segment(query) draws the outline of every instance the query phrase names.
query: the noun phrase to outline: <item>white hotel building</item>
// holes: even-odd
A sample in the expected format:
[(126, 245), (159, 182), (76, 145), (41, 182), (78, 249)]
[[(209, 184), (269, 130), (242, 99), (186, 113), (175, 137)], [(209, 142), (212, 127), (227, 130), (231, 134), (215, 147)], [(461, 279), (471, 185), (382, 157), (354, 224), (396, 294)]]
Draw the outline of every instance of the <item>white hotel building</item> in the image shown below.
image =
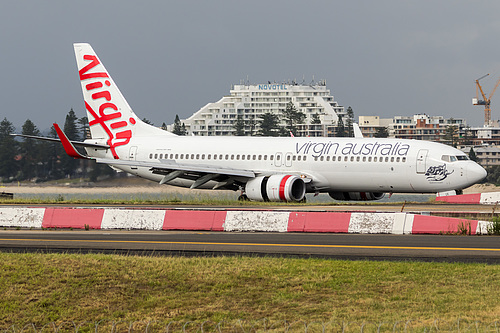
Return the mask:
[[(306, 114), (306, 120), (304, 125), (299, 127), (299, 136), (327, 136), (327, 125), (337, 124), (338, 118), (337, 114), (345, 115), (344, 107), (339, 105), (326, 87), (326, 80), (308, 85), (304, 84), (270, 83), (264, 84), (246, 84), (234, 85), (230, 91), (230, 95), (222, 97), (219, 101), (207, 104), (187, 119), (181, 120), (185, 125), (188, 135), (205, 136), (227, 136), (234, 135), (235, 131), (234, 125), (239, 114), (245, 122), (245, 131), (247, 135), (256, 135), (258, 128), (258, 121), (263, 114), (270, 113), (281, 115), (286, 108), (287, 103), (293, 102), (296, 108)], [(313, 114), (318, 114), (322, 125), (318, 126), (311, 124)], [(169, 125), (166, 129), (173, 131), (173, 125)]]

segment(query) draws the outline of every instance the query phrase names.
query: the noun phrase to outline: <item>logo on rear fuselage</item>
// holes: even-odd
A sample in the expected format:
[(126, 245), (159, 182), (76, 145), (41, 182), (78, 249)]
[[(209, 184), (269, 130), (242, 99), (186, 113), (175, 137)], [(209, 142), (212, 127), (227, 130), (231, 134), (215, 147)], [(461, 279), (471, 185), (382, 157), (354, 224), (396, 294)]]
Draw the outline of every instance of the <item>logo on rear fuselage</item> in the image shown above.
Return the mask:
[(79, 70), (80, 79), (82, 83), (88, 79), (85, 89), (91, 93), (91, 100), (99, 104), (97, 113), (86, 100), (85, 103), (87, 111), (92, 115), (94, 119), (89, 121), (89, 126), (101, 126), (108, 136), (107, 143), (110, 147), (112, 154), (115, 159), (119, 159), (116, 151), (116, 147), (125, 145), (129, 143), (132, 137), (132, 133), (130, 126), (135, 124), (136, 120), (131, 117), (127, 120), (122, 119), (122, 114), (118, 111), (118, 107), (113, 103), (111, 94), (108, 87), (110, 87), (112, 83), (107, 72), (96, 72), (88, 73), (94, 68), (101, 64), (95, 55), (84, 55), (83, 59), (91, 62)]

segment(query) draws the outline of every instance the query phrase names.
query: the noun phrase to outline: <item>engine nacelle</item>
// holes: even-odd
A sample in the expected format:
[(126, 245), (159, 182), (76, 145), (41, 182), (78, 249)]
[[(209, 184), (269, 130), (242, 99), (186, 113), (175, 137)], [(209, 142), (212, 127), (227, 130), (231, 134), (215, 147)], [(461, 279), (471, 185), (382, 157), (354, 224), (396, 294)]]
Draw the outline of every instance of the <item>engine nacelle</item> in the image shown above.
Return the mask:
[(306, 186), (303, 180), (299, 177), (291, 175), (273, 175), (271, 176), (262, 176), (252, 179), (246, 183), (245, 192), (248, 198), (255, 201), (294, 201), (298, 202), (304, 199), (306, 190)]
[(336, 200), (347, 201), (363, 201), (378, 200), (382, 199), (385, 195), (385, 193), (377, 192), (329, 192), (330, 197)]

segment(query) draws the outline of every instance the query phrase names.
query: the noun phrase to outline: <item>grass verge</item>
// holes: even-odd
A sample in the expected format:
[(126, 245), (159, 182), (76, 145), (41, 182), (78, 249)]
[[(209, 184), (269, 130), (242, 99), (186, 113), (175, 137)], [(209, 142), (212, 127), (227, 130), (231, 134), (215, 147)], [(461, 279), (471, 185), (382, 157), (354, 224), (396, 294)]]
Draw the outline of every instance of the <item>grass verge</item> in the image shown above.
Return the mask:
[(200, 258), (59, 254), (20, 254), (0, 253), (0, 329), (34, 323), (40, 327), (48, 322), (118, 320), (128, 321), (161, 320), (229, 321), (238, 319), (249, 320), (264, 318), (272, 320), (303, 321), (355, 321), (394, 322), (412, 319), (429, 324), (436, 318), (474, 320), (493, 322), (500, 317), (500, 299), (497, 292), (500, 286), (500, 265), (402, 262), (339, 261), (335, 260), (234, 257)]

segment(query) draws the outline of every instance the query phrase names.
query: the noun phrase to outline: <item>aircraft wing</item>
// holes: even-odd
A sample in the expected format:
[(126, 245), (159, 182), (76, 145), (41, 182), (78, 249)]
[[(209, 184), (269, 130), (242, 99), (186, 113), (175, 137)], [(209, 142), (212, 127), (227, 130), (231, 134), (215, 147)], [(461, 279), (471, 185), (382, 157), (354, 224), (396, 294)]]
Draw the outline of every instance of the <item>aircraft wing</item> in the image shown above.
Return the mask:
[(223, 187), (232, 188), (235, 178), (255, 178), (255, 173), (249, 170), (229, 168), (200, 164), (188, 164), (178, 163), (172, 160), (160, 160), (160, 162), (146, 161), (139, 161), (115, 159), (95, 158), (96, 162), (107, 164), (112, 166), (119, 165), (123, 165), (133, 167), (142, 167), (149, 168), (155, 174), (163, 175), (160, 185), (178, 178), (194, 180), (192, 189), (200, 187), (209, 181), (213, 180), (218, 182), (214, 189)]
[(167, 171), (174, 170), (178, 170), (187, 172), (208, 173), (214, 173), (231, 176), (253, 178), (255, 177), (255, 173), (252, 171), (240, 169), (226, 168), (216, 166), (192, 164), (181, 164), (171, 160), (160, 160), (161, 162), (134, 161), (130, 160), (96, 158), (96, 163), (103, 163), (113, 165), (125, 165), (135, 167), (146, 167), (151, 169), (157, 173), (161, 174), (163, 170)]

